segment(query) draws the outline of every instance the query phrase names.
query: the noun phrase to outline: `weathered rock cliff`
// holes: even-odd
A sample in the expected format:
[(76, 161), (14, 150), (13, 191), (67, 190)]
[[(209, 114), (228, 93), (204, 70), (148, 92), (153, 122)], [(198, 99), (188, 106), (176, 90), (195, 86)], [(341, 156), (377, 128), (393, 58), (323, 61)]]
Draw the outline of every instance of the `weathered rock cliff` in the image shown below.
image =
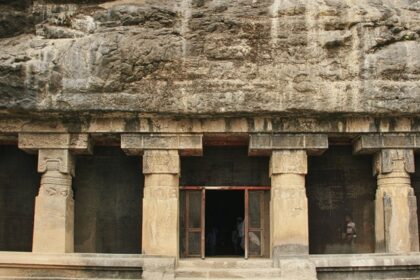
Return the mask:
[(1, 1), (0, 9), (0, 110), (5, 114), (44, 112), (80, 113), (131, 112), (188, 115), (210, 115), (305, 114), (416, 115), (420, 113), (420, 1), (416, 0), (158, 0), (85, 1), (69, 0), (53, 1)]

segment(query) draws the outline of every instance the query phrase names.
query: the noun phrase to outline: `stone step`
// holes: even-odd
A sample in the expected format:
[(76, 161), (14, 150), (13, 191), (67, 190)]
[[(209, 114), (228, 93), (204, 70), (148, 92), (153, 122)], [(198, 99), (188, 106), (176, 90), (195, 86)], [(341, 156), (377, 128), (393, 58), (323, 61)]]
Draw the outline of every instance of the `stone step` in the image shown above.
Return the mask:
[(273, 264), (272, 260), (268, 259), (248, 259), (248, 260), (237, 258), (209, 258), (204, 260), (198, 259), (186, 259), (178, 261), (178, 268), (188, 268), (215, 269), (236, 268), (272, 268)]
[(0, 280), (135, 280), (132, 278), (86, 278), (81, 278), (63, 277), (27, 277), (29, 276), (22, 277), (2, 276), (0, 276)]
[(232, 278), (192, 278), (176, 277), (176, 279), (174, 280), (210, 280), (208, 279), (215, 280), (239, 280), (237, 279), (246, 280), (274, 280), (272, 279), (279, 280), (289, 280), (291, 279), (277, 277), (273, 278), (272, 277), (268, 278), (261, 277), (245, 278), (236, 278), (238, 277)]
[[(0, 280), (138, 280), (138, 278), (81, 278), (63, 277), (17, 277), (7, 276), (9, 277), (1, 276), (0, 275)], [(191, 278), (188, 279), (191, 280)]]
[(212, 268), (198, 268), (188, 268), (176, 269), (175, 274), (176, 278), (187, 278), (191, 279), (202, 278), (212, 278), (210, 279), (219, 278), (225, 279), (228, 278), (251, 278), (255, 279), (264, 278), (270, 279), (280, 277), (281, 273), (280, 269), (272, 268)]

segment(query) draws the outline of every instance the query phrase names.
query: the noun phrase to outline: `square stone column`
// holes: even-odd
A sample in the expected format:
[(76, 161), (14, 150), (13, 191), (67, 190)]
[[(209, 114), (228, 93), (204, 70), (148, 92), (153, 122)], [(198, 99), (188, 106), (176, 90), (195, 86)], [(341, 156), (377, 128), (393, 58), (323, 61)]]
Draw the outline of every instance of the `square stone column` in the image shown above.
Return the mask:
[(414, 156), (412, 150), (388, 149), (383, 149), (375, 155), (374, 166), (375, 173), (377, 176), (377, 187), (375, 205), (375, 224), (376, 252), (403, 253), (419, 251), (417, 207), (416, 198), (411, 183), (409, 173), (414, 173)]
[(38, 172), (42, 173), (40, 189), (35, 202), (34, 233), (33, 234), (33, 252), (65, 253), (74, 252), (74, 203), (72, 187), (72, 176), (74, 176), (74, 157), (70, 154), (69, 150), (59, 149), (41, 149), (39, 153), (38, 168)]
[(38, 172), (42, 173), (39, 192), (35, 202), (35, 210), (33, 240), (33, 252), (58, 253), (69, 253), (74, 251), (74, 203), (72, 187), (72, 178), (75, 173), (75, 159), (72, 153), (80, 153), (90, 151), (90, 147), (87, 134), (56, 134), (48, 133), (44, 134), (36, 133), (23, 133), (19, 135), (19, 148), (29, 152), (38, 152)]
[(145, 182), (143, 202), (142, 253), (148, 255), (178, 256), (179, 231), (178, 227), (179, 213), (179, 194), (178, 190), (179, 186), (180, 160), (179, 155), (177, 150), (148, 150), (144, 152), (143, 161), (143, 172), (145, 176)]
[(272, 234), (271, 239), (273, 255), (302, 254), (309, 254), (308, 233), (308, 210), (305, 186), (305, 176), (307, 173), (307, 155), (305, 150), (286, 150), (280, 151), (274, 150), (272, 154), (270, 162), (271, 192), (271, 214), (272, 223), (271, 228)]
[(202, 135), (194, 134), (123, 134), (121, 137), (121, 148), (129, 155), (143, 155), (143, 172), (145, 176), (145, 181), (143, 202), (142, 241), (142, 253), (146, 255), (158, 255), (178, 257), (179, 253), (179, 187), (180, 165), (180, 155), (197, 156), (202, 154)]
[(270, 211), (270, 223), (272, 256), (275, 267), (280, 267), (282, 279), (293, 279), (312, 280), (316, 279), (316, 269), (314, 264), (309, 258), (308, 207), (305, 184), (305, 177), (307, 173), (307, 154), (319, 155), (328, 148), (328, 139), (326, 135), (304, 134), (255, 134), (250, 137), (249, 155), (270, 155), (271, 194)]
[(377, 187), (375, 203), (375, 224), (376, 252), (399, 253), (415, 252), (419, 250), (418, 220), (416, 199), (413, 188), (411, 186), (410, 173), (414, 173), (415, 169), (414, 164), (414, 149), (419, 149), (418, 134), (373, 134), (360, 136), (354, 143), (354, 152), (358, 154), (374, 154), (373, 166), (374, 174), (377, 178)]

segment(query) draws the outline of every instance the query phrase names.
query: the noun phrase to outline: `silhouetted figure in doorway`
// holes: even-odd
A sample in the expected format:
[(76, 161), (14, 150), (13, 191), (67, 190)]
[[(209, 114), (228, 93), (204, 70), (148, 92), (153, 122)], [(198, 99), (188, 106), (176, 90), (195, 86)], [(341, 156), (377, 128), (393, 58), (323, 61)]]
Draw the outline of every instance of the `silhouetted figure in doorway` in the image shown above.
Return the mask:
[(354, 245), (356, 237), (357, 237), (356, 232), (356, 225), (353, 220), (350, 214), (346, 214), (345, 217), (345, 223), (344, 227), (343, 236), (345, 247), (345, 253), (355, 253)]

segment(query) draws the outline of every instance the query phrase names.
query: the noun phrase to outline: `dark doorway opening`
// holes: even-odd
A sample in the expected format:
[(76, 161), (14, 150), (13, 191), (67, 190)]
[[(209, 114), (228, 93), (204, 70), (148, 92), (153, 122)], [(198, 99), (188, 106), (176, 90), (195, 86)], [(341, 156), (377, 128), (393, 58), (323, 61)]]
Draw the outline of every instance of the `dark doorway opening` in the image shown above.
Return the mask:
[(243, 228), (244, 208), (244, 190), (231, 190), (227, 191), (217, 190), (206, 190), (205, 224), (206, 248), (205, 252), (206, 256), (244, 256), (243, 242), (244, 234)]

